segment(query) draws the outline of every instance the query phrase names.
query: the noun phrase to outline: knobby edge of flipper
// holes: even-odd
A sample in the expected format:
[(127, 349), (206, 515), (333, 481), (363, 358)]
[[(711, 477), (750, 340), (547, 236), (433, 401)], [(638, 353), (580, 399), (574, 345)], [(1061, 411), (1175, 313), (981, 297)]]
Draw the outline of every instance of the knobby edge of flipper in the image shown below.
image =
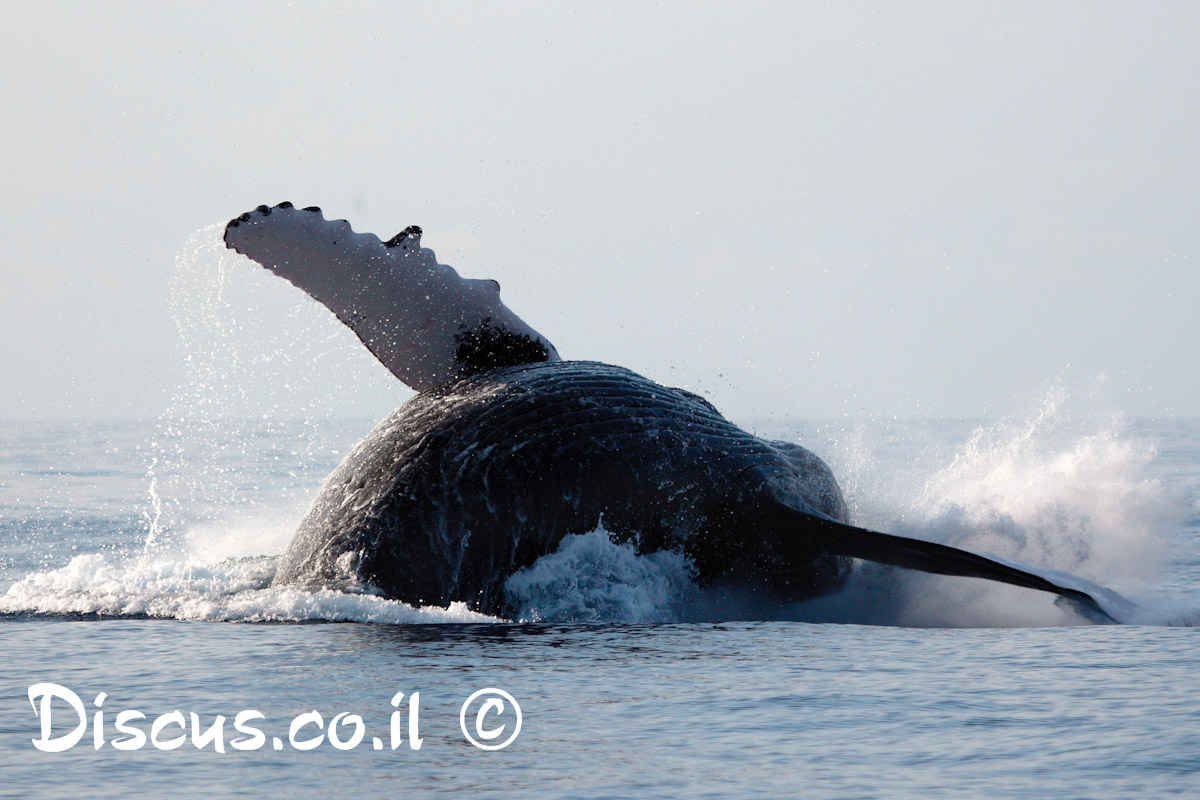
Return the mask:
[(372, 233), (358, 232), (344, 219), (326, 219), (319, 207), (298, 208), (289, 201), (271, 207), (262, 205), (227, 222), (223, 238), (226, 246), (293, 284), (332, 312), (398, 380), (416, 391), (433, 390), (466, 376), (506, 366), (560, 360), (554, 345), (509, 309), (500, 299), (500, 284), (494, 280), (464, 277), (421, 244), (422, 228), (411, 225), (386, 241)]
[(987, 556), (938, 543), (864, 529), (793, 507), (777, 499), (771, 499), (775, 512), (784, 518), (783, 524), (800, 533), (806, 546), (819, 547), (827, 553), (935, 574), (985, 579), (1058, 595), (1078, 613), (1091, 621), (1106, 624), (1121, 624), (1139, 611), (1139, 606), (1114, 591), (1061, 571), (1027, 565), (993, 556)]

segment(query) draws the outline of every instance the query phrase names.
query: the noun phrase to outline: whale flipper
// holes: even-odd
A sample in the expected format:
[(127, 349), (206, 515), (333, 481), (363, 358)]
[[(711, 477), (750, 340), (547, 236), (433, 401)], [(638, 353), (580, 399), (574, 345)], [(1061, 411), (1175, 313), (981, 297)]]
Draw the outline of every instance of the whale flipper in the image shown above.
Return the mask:
[(1115, 623), (1127, 621), (1138, 609), (1137, 605), (1115, 592), (1064, 572), (1028, 565), (991, 556), (985, 556), (938, 543), (868, 530), (794, 508), (782, 501), (775, 499), (773, 512), (777, 517), (777, 524), (801, 531), (805, 547), (817, 546), (829, 553), (929, 573), (985, 579), (1056, 594), (1084, 616), (1096, 622)]
[(326, 220), (317, 206), (299, 210), (289, 202), (270, 207), (263, 205), (228, 222), (224, 237), (226, 245), (290, 281), (331, 310), (401, 382), (419, 391), (436, 388), (460, 378), (499, 367), (559, 360), (552, 344), (508, 309), (500, 300), (497, 281), (464, 279), (451, 267), (438, 263), (432, 250), (420, 247), (421, 230), (413, 225), (385, 242), (373, 234), (355, 233), (346, 220)]

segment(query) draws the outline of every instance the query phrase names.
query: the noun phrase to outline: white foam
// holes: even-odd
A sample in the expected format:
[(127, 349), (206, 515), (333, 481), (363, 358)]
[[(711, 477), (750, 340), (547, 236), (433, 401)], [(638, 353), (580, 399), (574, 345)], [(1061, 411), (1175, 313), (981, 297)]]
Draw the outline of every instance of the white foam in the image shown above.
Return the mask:
[(159, 555), (118, 559), (99, 554), (76, 556), (63, 568), (30, 574), (12, 585), (0, 599), (0, 613), (85, 614), (239, 622), (349, 621), (397, 624), (463, 622), (493, 622), (497, 619), (469, 610), (464, 603), (453, 603), (446, 607), (418, 607), (359, 591), (328, 588), (311, 589), (294, 586), (270, 587), (278, 557), (264, 556), (229, 559), (210, 564), (188, 557)]
[(632, 623), (677, 621), (681, 618), (683, 607), (696, 590), (691, 580), (695, 570), (687, 559), (675, 552), (659, 552), (640, 556), (630, 543), (616, 544), (602, 526), (588, 534), (566, 536), (555, 552), (542, 557), (530, 567), (513, 574), (506, 583), (507, 596), (518, 620), (529, 621), (626, 622)]

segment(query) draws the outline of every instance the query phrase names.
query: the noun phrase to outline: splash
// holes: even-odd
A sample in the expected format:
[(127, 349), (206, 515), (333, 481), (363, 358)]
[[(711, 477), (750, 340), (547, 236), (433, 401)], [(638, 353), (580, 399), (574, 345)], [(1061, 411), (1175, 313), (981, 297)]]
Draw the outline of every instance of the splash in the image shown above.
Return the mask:
[[(1131, 436), (1121, 416), (1077, 408), (1088, 403), (1058, 386), (1050, 388), (1027, 414), (975, 427), (942, 466), (913, 468), (876, 480), (869, 476), (872, 461), (858, 453), (854, 482), (862, 493), (855, 511), (873, 527), (1069, 573), (1135, 596), (1144, 608), (1129, 621), (1163, 625), (1191, 619), (1195, 605), (1185, 598), (1176, 598), (1185, 608), (1164, 609), (1143, 590), (1160, 573), (1169, 539), (1184, 527), (1189, 502), (1184, 494), (1151, 477), (1149, 468), (1157, 453), (1150, 441)], [(986, 582), (900, 572), (897, 587), (884, 601), (894, 607), (893, 623), (909, 625), (1074, 625), (1081, 620), (1049, 596)], [(868, 567), (846, 594), (861, 606), (878, 587), (877, 569)], [(873, 496), (869, 488), (877, 484), (881, 491)]]
[(381, 392), (378, 371), (359, 346), (325, 310), (299, 293), (282, 291), (282, 282), (224, 249), (219, 224), (195, 231), (174, 263), (169, 303), (178, 334), (183, 375), (147, 446), (145, 536), (138, 553), (107, 552), (73, 557), (65, 567), (32, 573), (13, 583), (0, 599), (0, 613), (75, 614), (236, 621), (348, 620), (398, 623), (488, 621), (459, 603), (446, 608), (417, 608), (371, 594), (370, 588), (351, 584), (317, 589), (270, 586), (276, 564), (314, 493), (345, 447), (370, 426), (359, 421), (330, 424), (349, 397), (378, 393), (390, 407), (395, 404), (391, 380)]
[(343, 417), (348, 398), (380, 397), (387, 408), (395, 405), (395, 391), (348, 333), (325, 310), (299, 292), (286, 291), (278, 279), (225, 249), (219, 223), (194, 231), (176, 259), (168, 304), (176, 327), (183, 374), (149, 444), (145, 554), (147, 558), (192, 524), (222, 524), (261, 511), (263, 501), (255, 475), (272, 478), (272, 506), (282, 497), (300, 511), (347, 442), (334, 438), (322, 419)]
[(565, 537), (556, 551), (541, 558), (531, 566), (512, 575), (506, 583), (506, 596), (517, 620), (526, 621), (617, 622), (635, 623), (679, 621), (689, 598), (697, 592), (692, 580), (695, 571), (689, 561), (678, 553), (664, 551), (640, 556), (630, 543), (613, 543), (608, 532), (602, 526), (592, 532)]

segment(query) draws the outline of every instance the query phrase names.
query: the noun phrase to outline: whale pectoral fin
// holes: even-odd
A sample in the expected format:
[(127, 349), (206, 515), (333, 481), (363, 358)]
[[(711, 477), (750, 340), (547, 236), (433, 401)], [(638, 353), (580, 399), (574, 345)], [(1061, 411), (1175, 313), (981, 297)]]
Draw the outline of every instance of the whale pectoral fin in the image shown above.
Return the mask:
[(451, 267), (437, 262), (434, 252), (421, 246), (421, 229), (412, 225), (385, 242), (373, 234), (355, 232), (345, 220), (326, 220), (318, 207), (299, 209), (288, 202), (273, 207), (261, 206), (228, 222), (224, 236), (226, 245), (296, 285), (335, 314), (399, 380), (419, 391), (435, 388), (462, 377), (500, 367), (559, 360), (553, 345), (501, 303), (497, 281), (464, 279)]
[(1138, 609), (1136, 605), (1115, 592), (1065, 572), (1012, 562), (997, 557), (985, 556), (937, 543), (867, 530), (792, 508), (779, 502), (777, 507), (792, 519), (793, 528), (802, 531), (807, 545), (820, 548), (831, 554), (860, 559), (929, 573), (985, 579), (1056, 594), (1082, 615), (1096, 622), (1118, 623), (1129, 619)]

